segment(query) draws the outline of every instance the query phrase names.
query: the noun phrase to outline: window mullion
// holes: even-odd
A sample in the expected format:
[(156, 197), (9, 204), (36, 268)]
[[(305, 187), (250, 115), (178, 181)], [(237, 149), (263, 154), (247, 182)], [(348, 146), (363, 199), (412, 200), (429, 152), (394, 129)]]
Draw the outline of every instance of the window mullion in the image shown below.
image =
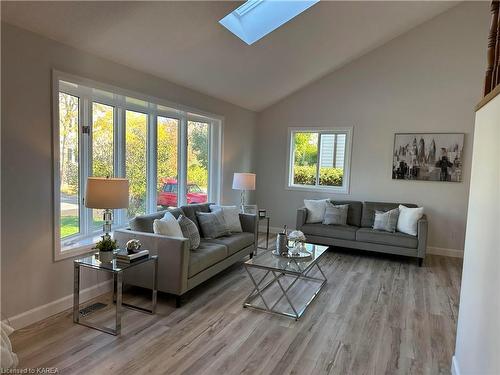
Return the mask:
[(87, 179), (91, 174), (91, 163), (90, 159), (91, 151), (91, 132), (90, 134), (91, 126), (91, 99), (86, 95), (82, 95), (82, 123), (81, 132), (82, 136), (81, 151), (81, 172), (80, 191), (82, 195), (82, 199), (80, 199), (80, 206), (82, 221), (82, 235), (87, 236), (91, 231), (92, 210), (86, 207), (84, 200)]
[[(125, 142), (126, 140), (125, 135), (126, 131), (125, 126), (125, 109), (121, 106), (116, 106), (116, 117), (115, 146), (116, 154), (115, 159), (116, 167), (115, 172), (115, 176), (125, 178)], [(115, 211), (116, 213), (116, 222), (118, 226), (125, 225), (126, 221), (127, 214), (126, 209), (120, 209)]]
[(146, 210), (150, 213), (157, 211), (156, 197), (157, 177), (157, 115), (149, 113), (148, 118), (147, 150), (147, 173), (146, 177), (147, 187), (147, 192), (146, 197), (147, 201)]
[(319, 180), (320, 176), (320, 172), (321, 152), (321, 143), (322, 133), (318, 132), (317, 149), (317, 155), (316, 174), (316, 181), (315, 186), (320, 186), (320, 182)]
[(178, 147), (178, 164), (179, 168), (178, 181), (178, 189), (177, 194), (178, 202), (178, 206), (181, 206), (187, 204), (186, 194), (187, 190), (187, 163), (188, 131), (188, 124), (187, 117), (183, 115), (180, 122), (179, 142)]

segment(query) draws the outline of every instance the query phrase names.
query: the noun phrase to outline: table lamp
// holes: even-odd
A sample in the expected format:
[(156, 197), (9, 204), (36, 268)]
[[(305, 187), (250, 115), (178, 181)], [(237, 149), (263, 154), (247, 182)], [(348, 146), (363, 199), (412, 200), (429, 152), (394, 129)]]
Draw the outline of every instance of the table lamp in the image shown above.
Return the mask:
[(128, 179), (120, 178), (116, 178), (88, 177), (87, 182), (85, 201), (85, 206), (89, 208), (100, 209), (104, 209), (103, 220), (103, 232), (107, 235), (111, 232), (112, 220), (112, 209), (128, 208), (129, 202), (129, 183)]
[(233, 180), (232, 189), (237, 190), (241, 190), (240, 202), (242, 211), (245, 205), (245, 192), (248, 190), (255, 190), (255, 186), (256, 176), (254, 173), (234, 173)]

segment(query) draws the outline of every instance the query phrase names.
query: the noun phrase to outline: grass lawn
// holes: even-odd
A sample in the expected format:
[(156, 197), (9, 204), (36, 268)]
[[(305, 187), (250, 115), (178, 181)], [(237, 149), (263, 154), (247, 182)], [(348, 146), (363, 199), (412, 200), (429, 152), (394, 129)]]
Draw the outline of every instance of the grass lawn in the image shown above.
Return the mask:
[[(71, 235), (79, 233), (79, 225), (77, 216), (62, 216), (61, 219), (61, 226), (60, 231), (61, 239)], [(93, 219), (93, 225), (97, 228), (101, 228), (103, 224), (103, 219)]]
[(79, 228), (78, 217), (76, 216), (63, 216), (65, 217), (61, 217), (61, 225), (60, 232), (61, 238), (62, 238), (75, 234), (79, 232)]

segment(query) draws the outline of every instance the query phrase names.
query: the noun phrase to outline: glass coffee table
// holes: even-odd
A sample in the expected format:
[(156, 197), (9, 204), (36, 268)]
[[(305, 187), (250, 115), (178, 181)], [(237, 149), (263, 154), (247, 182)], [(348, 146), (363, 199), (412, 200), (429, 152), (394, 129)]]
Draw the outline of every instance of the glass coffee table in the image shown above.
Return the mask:
[[(118, 262), (115, 258), (110, 262), (105, 263), (98, 260), (98, 253), (80, 258), (74, 260), (74, 290), (73, 313), (73, 322), (114, 335), (120, 335), (121, 331), (122, 310), (122, 306), (139, 311), (151, 314), (155, 314), (157, 302), (157, 282), (158, 256), (149, 256), (131, 263)], [(115, 322), (115, 328), (110, 328), (82, 321), (80, 318), (80, 303), (79, 299), (80, 291), (80, 267), (89, 268), (110, 273), (113, 275), (113, 301), (116, 307)], [(128, 269), (142, 265), (153, 261), (154, 265), (152, 275), (152, 288), (151, 309), (149, 309), (122, 302), (123, 272)]]
[(252, 291), (243, 303), (243, 307), (248, 307), (263, 311), (293, 318), (297, 320), (302, 316), (307, 308), (312, 302), (327, 282), (327, 279), (318, 262), (329, 247), (305, 243), (306, 249), (312, 256), (308, 258), (289, 258), (276, 255), (271, 251), (265, 251), (244, 263), (245, 268), (254, 286)]

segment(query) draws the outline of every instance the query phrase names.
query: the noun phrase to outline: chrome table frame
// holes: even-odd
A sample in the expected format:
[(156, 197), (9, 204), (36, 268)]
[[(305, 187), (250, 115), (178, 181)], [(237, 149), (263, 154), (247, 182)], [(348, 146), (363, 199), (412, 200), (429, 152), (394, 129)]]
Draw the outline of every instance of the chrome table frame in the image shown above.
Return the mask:
[[(243, 304), (244, 308), (248, 307), (259, 310), (287, 317), (293, 318), (297, 321), (301, 317), (312, 302), (322, 289), (327, 282), (327, 278), (318, 263), (320, 257), (308, 267), (301, 272), (284, 270), (280, 270), (264, 266), (244, 263), (245, 268), (254, 286), (253, 290), (245, 300)], [(298, 280), (312, 281), (319, 284), (310, 299), (306, 302), (304, 306), (296, 307), (292, 302), (288, 293)], [(264, 298), (263, 292), (277, 282), (282, 294), (271, 306)], [(277, 305), (284, 297), (294, 313), (277, 310), (275, 309)], [(250, 271), (250, 268), (255, 268), (267, 271), (261, 279), (257, 282)], [(293, 281), (285, 288), (280, 280), (284, 275), (294, 277)], [(322, 278), (308, 276), (313, 268), (318, 268)], [(260, 296), (265, 308), (251, 303)], [(273, 278), (267, 283), (263, 282), (271, 272)], [(294, 258), (293, 261), (298, 262)]]
[[(74, 288), (73, 311), (73, 322), (94, 329), (117, 336), (121, 334), (122, 307), (126, 307), (138, 311), (150, 314), (155, 314), (157, 303), (157, 282), (158, 260), (158, 256), (151, 256), (145, 260), (130, 264), (127, 268), (115, 270), (107, 268), (102, 268), (78, 262), (78, 260), (74, 260)], [(79, 299), (80, 291), (80, 267), (85, 267), (114, 274), (113, 275), (113, 302), (115, 302), (115, 329), (79, 320), (80, 319)], [(123, 278), (123, 273), (126, 269), (146, 263), (154, 260), (153, 275), (153, 283), (151, 303), (151, 309), (149, 309), (122, 302)]]

